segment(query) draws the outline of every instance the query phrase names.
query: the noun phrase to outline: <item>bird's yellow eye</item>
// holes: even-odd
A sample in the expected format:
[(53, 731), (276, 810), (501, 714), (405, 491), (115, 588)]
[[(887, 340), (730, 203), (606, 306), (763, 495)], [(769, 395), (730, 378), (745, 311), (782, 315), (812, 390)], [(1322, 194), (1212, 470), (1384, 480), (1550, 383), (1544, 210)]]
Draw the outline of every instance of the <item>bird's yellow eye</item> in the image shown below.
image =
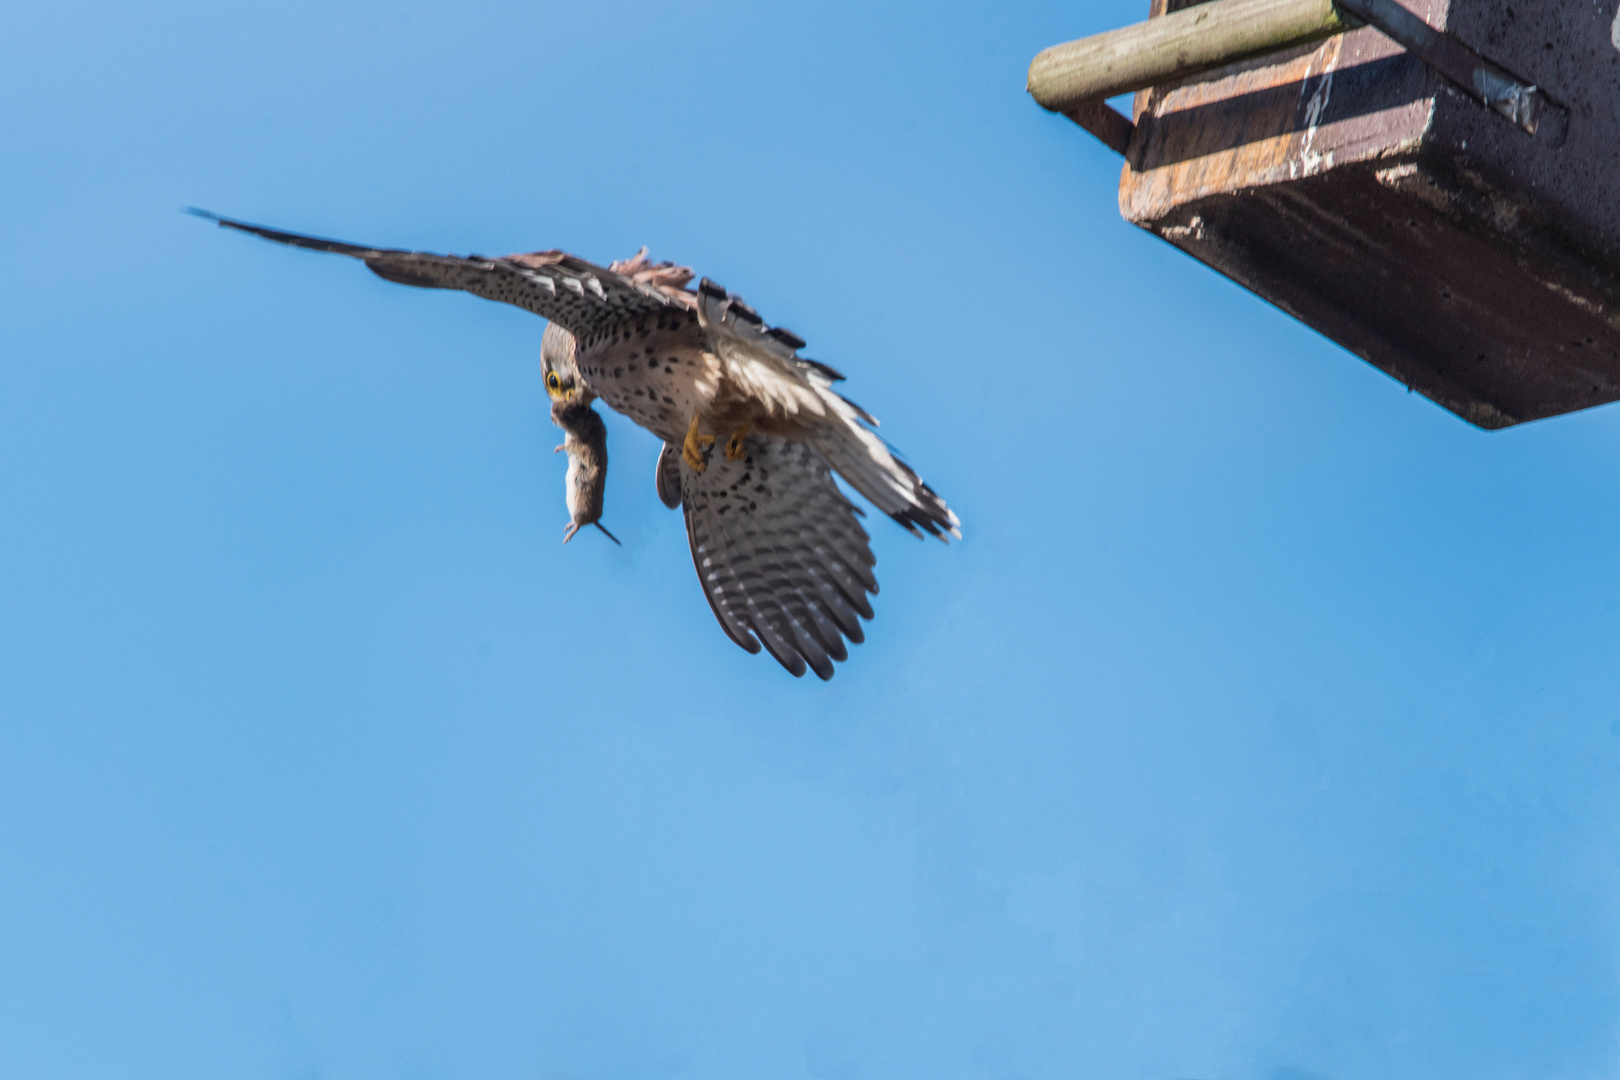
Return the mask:
[(546, 380), (546, 385), (549, 392), (554, 395), (560, 392), (561, 388), (561, 381), (559, 375), (554, 371), (548, 374)]

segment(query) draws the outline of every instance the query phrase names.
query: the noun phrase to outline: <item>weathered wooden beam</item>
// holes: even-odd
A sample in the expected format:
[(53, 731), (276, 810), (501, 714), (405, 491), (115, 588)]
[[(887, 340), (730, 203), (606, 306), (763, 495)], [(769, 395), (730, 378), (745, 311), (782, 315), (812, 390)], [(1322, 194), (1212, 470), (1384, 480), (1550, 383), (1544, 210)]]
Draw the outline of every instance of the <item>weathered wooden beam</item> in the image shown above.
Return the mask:
[(1159, 18), (1048, 48), (1037, 55), (1030, 66), (1027, 87), (1038, 104), (1051, 111), (1067, 112), (1082, 104), (1161, 84), (1304, 43), (1320, 40), (1359, 25), (1336, 8), (1332, 0), (1212, 0)]
[[(1539, 0), (1336, 0), (1367, 27), (1207, 76), (1173, 80), (1139, 96), (1118, 198), (1122, 216), (1191, 255), (1473, 424), (1496, 429), (1620, 400), (1620, 204), (1612, 182), (1620, 149), (1620, 55), (1612, 50), (1614, 4)], [(1155, 0), (1158, 11), (1185, 0)], [(1488, 61), (1463, 42), (1489, 49)]]
[(1093, 100), (1079, 103), (1062, 111), (1067, 117), (1118, 154), (1123, 155), (1127, 152), (1134, 127), (1132, 121), (1102, 100)]

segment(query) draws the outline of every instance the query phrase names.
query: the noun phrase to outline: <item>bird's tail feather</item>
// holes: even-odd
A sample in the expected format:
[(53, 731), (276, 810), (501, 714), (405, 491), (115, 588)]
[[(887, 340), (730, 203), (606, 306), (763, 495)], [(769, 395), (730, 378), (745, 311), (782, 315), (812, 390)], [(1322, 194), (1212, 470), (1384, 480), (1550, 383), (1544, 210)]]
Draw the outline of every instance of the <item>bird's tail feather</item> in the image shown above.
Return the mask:
[(831, 391), (823, 391), (843, 423), (828, 425), (817, 437), (813, 445), (830, 466), (866, 499), (916, 536), (926, 532), (948, 542), (948, 536), (960, 539), (960, 521), (944, 502), (911, 468), (897, 458), (884, 440), (867, 426), (867, 414), (857, 406)]
[(815, 403), (784, 393), (782, 403), (790, 414), (808, 406), (824, 414), (828, 422), (815, 424), (817, 431), (810, 441), (828, 465), (868, 500), (914, 534), (928, 533), (944, 540), (950, 535), (960, 539), (960, 522), (943, 501), (906, 466), (874, 431), (877, 419), (832, 389), (844, 376), (826, 365), (797, 354), (805, 341), (789, 331), (767, 326), (753, 308), (705, 277), (698, 288), (698, 319), (717, 344), (716, 351), (743, 369), (757, 366), (769, 374), (760, 379), (761, 384), (795, 384), (795, 392), (806, 389)]

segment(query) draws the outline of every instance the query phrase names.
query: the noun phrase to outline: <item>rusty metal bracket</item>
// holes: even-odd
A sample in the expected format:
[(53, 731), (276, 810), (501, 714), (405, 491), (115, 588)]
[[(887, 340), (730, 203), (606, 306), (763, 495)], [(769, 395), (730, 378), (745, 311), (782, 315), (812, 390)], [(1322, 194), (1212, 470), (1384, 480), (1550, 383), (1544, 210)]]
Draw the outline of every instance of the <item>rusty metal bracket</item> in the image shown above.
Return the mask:
[(1547, 138), (1553, 146), (1563, 145), (1568, 129), (1568, 110), (1538, 87), (1524, 81), (1469, 47), (1451, 34), (1433, 28), (1394, 0), (1334, 0), (1335, 5), (1347, 14), (1380, 30), (1446, 79), (1535, 138)]

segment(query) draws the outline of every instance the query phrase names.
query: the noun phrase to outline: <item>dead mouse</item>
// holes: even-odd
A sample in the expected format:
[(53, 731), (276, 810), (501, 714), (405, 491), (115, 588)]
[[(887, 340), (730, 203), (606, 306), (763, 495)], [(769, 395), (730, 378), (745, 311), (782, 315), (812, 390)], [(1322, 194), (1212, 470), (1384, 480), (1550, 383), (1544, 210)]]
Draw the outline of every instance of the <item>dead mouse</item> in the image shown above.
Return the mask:
[(599, 522), (603, 512), (607, 457), (605, 423), (592, 407), (590, 397), (579, 395), (556, 401), (551, 410), (552, 421), (566, 432), (565, 441), (553, 452), (566, 451), (570, 457), (566, 480), (566, 502), (571, 518), (564, 535), (565, 544), (584, 526), (594, 525), (616, 544), (621, 542)]

